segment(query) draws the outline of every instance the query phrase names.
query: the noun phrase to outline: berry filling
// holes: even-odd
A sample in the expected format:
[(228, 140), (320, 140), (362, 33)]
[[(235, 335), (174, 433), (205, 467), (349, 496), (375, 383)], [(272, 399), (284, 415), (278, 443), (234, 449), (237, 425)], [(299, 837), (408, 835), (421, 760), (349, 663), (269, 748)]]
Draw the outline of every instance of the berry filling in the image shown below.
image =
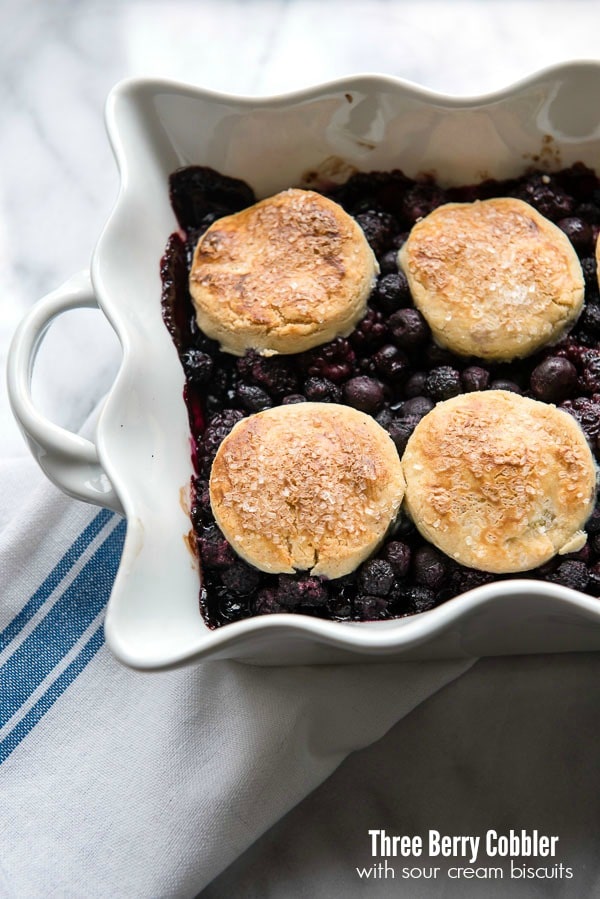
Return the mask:
[[(377, 257), (381, 271), (364, 317), (351, 334), (302, 353), (265, 358), (252, 351), (240, 358), (224, 352), (198, 328), (188, 288), (188, 277), (195, 243), (212, 222), (256, 202), (249, 185), (204, 167), (192, 166), (176, 171), (170, 178), (171, 201), (181, 229), (170, 237), (161, 264), (163, 318), (178, 351), (186, 381), (184, 395), (190, 423), (193, 468), (191, 517), (202, 573), (199, 607), (210, 628), (252, 616), (281, 612), (306, 614), (336, 620), (378, 620), (408, 616), (428, 610), (463, 592), (501, 577), (461, 566), (429, 544), (403, 514), (376, 554), (351, 574), (329, 581), (303, 573), (279, 575), (261, 573), (236, 556), (216, 525), (210, 506), (208, 484), (212, 462), (222, 440), (239, 419), (277, 405), (309, 401), (343, 403), (371, 415), (388, 431), (401, 456), (417, 423), (439, 402), (469, 391), (504, 389), (561, 406), (578, 420), (596, 457), (600, 461), (600, 302), (594, 248), (600, 229), (600, 179), (582, 163), (552, 175), (536, 171), (508, 181), (495, 181), (444, 190), (430, 179), (412, 180), (399, 171), (356, 174), (344, 185), (322, 191), (357, 219)], [(512, 363), (495, 364), (456, 356), (433, 343), (427, 324), (413, 303), (405, 276), (397, 267), (397, 254), (413, 224), (441, 204), (506, 196), (521, 198), (563, 229), (580, 258), (586, 284), (585, 309), (571, 332), (558, 343)], [(597, 505), (586, 527), (589, 540), (580, 552), (556, 557), (540, 568), (517, 575), (559, 584), (600, 597), (600, 509)]]

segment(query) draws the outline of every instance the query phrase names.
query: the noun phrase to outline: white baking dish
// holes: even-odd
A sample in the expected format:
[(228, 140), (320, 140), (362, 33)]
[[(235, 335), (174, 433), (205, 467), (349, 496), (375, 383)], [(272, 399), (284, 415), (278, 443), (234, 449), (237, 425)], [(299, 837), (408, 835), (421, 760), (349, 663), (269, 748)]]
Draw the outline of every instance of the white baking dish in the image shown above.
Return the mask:
[[(176, 83), (136, 79), (118, 84), (107, 101), (107, 125), (121, 175), (121, 193), (92, 258), (91, 277), (79, 276), (37, 304), (16, 333), (9, 360), (9, 391), (14, 411), (43, 470), (69, 494), (125, 513), (128, 524), (124, 553), (106, 616), (106, 641), (124, 663), (143, 669), (157, 669), (202, 659), (233, 658), (264, 664), (403, 659), (600, 649), (600, 600), (557, 586), (518, 578), (481, 587), (420, 615), (386, 622), (340, 623), (287, 614), (260, 617), (209, 630), (198, 611), (199, 575), (186, 541), (191, 526), (182, 500), (191, 476), (188, 425), (182, 394), (183, 376), (176, 351), (161, 318), (159, 264), (169, 234), (177, 227), (168, 197), (168, 175), (180, 165), (204, 164), (249, 182), (260, 197), (305, 182), (312, 171), (342, 180), (352, 171), (400, 168), (408, 175), (433, 172), (441, 182), (457, 184), (521, 174), (533, 160), (554, 170), (580, 160), (596, 168), (600, 163), (600, 64), (581, 62), (558, 66), (493, 95), (465, 99), (441, 96), (392, 78), (374, 75), (351, 77), (294, 94), (264, 99), (235, 98)], [(35, 350), (51, 318), (72, 307), (99, 305), (115, 329), (123, 345), (123, 364), (99, 418), (94, 444), (47, 421), (32, 405), (29, 384)]]

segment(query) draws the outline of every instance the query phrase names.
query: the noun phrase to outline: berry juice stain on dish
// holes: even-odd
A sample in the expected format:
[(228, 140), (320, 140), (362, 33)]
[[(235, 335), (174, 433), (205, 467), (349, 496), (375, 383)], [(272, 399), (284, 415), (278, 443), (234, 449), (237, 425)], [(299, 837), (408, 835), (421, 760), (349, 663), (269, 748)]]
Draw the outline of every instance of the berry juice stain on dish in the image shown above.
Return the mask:
[[(234, 549), (236, 534), (224, 535), (222, 511), (210, 487), (213, 463), (236, 427), (267, 411), (308, 402), (319, 410), (347, 407), (372, 418), (402, 461), (414, 433), (427, 434), (430, 416), (443, 403), (470, 394), (521, 397), (531, 403), (552, 404), (570, 416), (596, 459), (600, 459), (600, 301), (596, 256), (600, 226), (600, 182), (593, 172), (579, 164), (555, 174), (533, 172), (509, 181), (493, 181), (445, 190), (431, 180), (415, 181), (398, 172), (356, 174), (321, 200), (315, 191), (288, 191), (259, 204), (248, 184), (196, 165), (171, 175), (171, 200), (181, 229), (170, 238), (161, 264), (163, 317), (176, 346), (185, 374), (185, 396), (193, 443), (192, 519), (202, 571), (201, 610), (210, 627), (256, 615), (290, 611), (338, 620), (376, 620), (415, 615), (485, 582), (515, 576), (542, 579), (600, 596), (600, 510), (594, 506), (594, 470), (589, 453), (580, 471), (583, 488), (572, 518), (573, 528), (554, 553), (504, 556), (500, 565), (487, 563), (459, 533), (459, 549), (436, 540), (408, 495), (364, 556), (344, 573), (306, 565), (303, 570), (269, 568), (263, 557)], [(512, 250), (529, 279), (526, 290), (551, 312), (535, 311), (533, 330), (526, 297), (516, 311), (525, 316), (509, 349), (501, 342), (455, 343), (452, 321), (475, 305), (452, 307), (452, 279), (459, 281), (456, 267), (473, 261), (453, 257), (452, 277), (444, 275), (435, 219), (458, 207), (468, 211), (459, 224), (480, 238), (486, 229), (502, 231), (497, 212), (520, 217), (523, 240)], [(306, 315), (289, 330), (293, 310), (281, 309), (256, 333), (256, 293), (251, 284), (264, 276), (253, 266), (267, 231), (260, 222), (262, 208), (275, 217), (286, 214), (286, 194), (330, 215), (329, 226), (312, 231), (313, 257), (294, 256), (294, 268), (323, 264), (345, 294), (349, 318), (329, 301), (326, 287), (312, 280), (321, 291), (310, 298), (310, 278), (280, 276), (292, 291), (302, 289)], [(478, 254), (487, 248), (489, 265), (479, 280), (487, 285), (487, 301), (505, 288), (506, 256), (486, 240), (476, 242)], [(220, 319), (213, 323), (215, 290), (228, 306), (226, 336)], [(248, 228), (253, 231), (254, 252), (237, 246)], [(293, 345), (301, 333), (310, 333), (309, 343)], [(262, 338), (272, 330), (277, 340), (270, 345)], [(564, 261), (548, 276), (557, 256)], [(230, 270), (221, 268), (228, 253)], [(273, 250), (281, 263), (286, 253)], [(532, 522), (540, 510), (532, 504)], [(234, 292), (220, 293), (233, 282)], [(270, 306), (262, 318), (274, 315)]]

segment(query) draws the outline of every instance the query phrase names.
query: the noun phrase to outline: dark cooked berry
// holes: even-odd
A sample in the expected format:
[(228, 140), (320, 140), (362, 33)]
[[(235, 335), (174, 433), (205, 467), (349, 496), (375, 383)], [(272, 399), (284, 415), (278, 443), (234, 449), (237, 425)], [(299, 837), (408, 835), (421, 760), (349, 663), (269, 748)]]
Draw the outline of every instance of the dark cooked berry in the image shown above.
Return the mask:
[(597, 264), (594, 256), (588, 256), (581, 259), (580, 263), (584, 277), (586, 288), (592, 287), (597, 288)]
[(489, 371), (479, 366), (471, 366), (464, 369), (460, 376), (463, 389), (467, 392), (479, 391), (486, 390), (489, 384), (490, 379), (490, 375)]
[(585, 356), (584, 366), (581, 375), (581, 384), (583, 389), (588, 392), (593, 393), (600, 392), (600, 352), (594, 349), (590, 349)]
[(389, 249), (395, 228), (394, 219), (390, 214), (379, 210), (372, 210), (360, 213), (355, 216), (357, 222), (363, 231), (367, 240), (377, 257), (381, 256)]
[(500, 378), (493, 380), (490, 384), (490, 389), (497, 390), (502, 390), (518, 394), (522, 394), (522, 389), (515, 381), (504, 378)]
[(260, 573), (256, 570), (238, 558), (232, 565), (222, 571), (221, 576), (221, 580), (224, 586), (229, 590), (237, 595), (244, 596), (250, 594), (257, 588), (260, 581)]
[(409, 362), (407, 356), (393, 344), (386, 344), (377, 351), (373, 358), (377, 371), (383, 376), (390, 380), (395, 382), (401, 380), (407, 373), (409, 366)]
[(420, 585), (416, 585), (402, 590), (402, 600), (408, 607), (413, 614), (420, 613), (435, 607), (437, 603), (437, 598), (435, 592), (430, 588)]
[(425, 382), (425, 391), (433, 400), (438, 401), (445, 400), (458, 395), (461, 391), (461, 381), (459, 372), (451, 366), (443, 365), (431, 370), (427, 376)]
[(596, 505), (592, 513), (588, 519), (586, 523), (585, 528), (588, 534), (593, 535), (600, 533), (600, 505), (596, 504)]
[(411, 550), (407, 543), (395, 540), (392, 540), (387, 543), (384, 549), (384, 556), (389, 563), (395, 576), (403, 579), (408, 573), (410, 567), (411, 557)]
[(386, 428), (387, 431), (393, 441), (400, 456), (402, 456), (406, 448), (407, 443), (410, 437), (420, 420), (419, 416), (411, 416), (406, 418), (402, 417), (394, 418)]
[(405, 401), (402, 405), (402, 417), (410, 417), (414, 416), (420, 418), (424, 417), (427, 414), (434, 408), (434, 403), (429, 397), (423, 396), (416, 396)]
[(225, 409), (221, 412), (216, 414), (211, 417), (199, 443), (202, 453), (205, 458), (212, 460), (219, 446), (223, 440), (230, 432), (234, 425), (244, 417), (243, 413), (235, 409)]
[(600, 435), (600, 394), (595, 394), (590, 398), (579, 397), (573, 400), (567, 400), (561, 404), (561, 408), (569, 412), (578, 422), (582, 428), (586, 436), (591, 442), (595, 442)]
[(295, 404), (305, 402), (307, 401), (306, 397), (302, 394), (291, 394), (282, 398), (281, 403), (283, 405)]
[(215, 524), (203, 532), (198, 541), (202, 564), (208, 568), (221, 569), (227, 568), (235, 564), (237, 558), (232, 548)]
[(548, 579), (552, 582), (575, 590), (584, 591), (588, 584), (589, 576), (587, 566), (582, 561), (567, 560), (560, 563), (556, 569)]
[(263, 358), (252, 352), (237, 361), (237, 369), (241, 376), (266, 390), (273, 398), (277, 399), (287, 394), (293, 393), (299, 384), (297, 376), (287, 363), (280, 359), (274, 358)]
[(358, 376), (347, 381), (343, 388), (343, 396), (346, 403), (358, 410), (366, 413), (373, 414), (381, 408), (384, 400), (384, 392), (381, 382), (367, 376)]
[(431, 337), (429, 328), (425, 320), (419, 311), (413, 308), (406, 308), (397, 311), (390, 316), (388, 323), (388, 329), (395, 344), (401, 349), (412, 350), (416, 349)]
[(588, 303), (584, 309), (580, 319), (581, 328), (593, 335), (594, 340), (591, 342), (597, 344), (600, 333), (600, 305), (597, 303)]
[(406, 192), (402, 207), (402, 212), (405, 218), (413, 225), (417, 220), (426, 216), (438, 206), (446, 202), (446, 198), (443, 190), (438, 186), (431, 182), (425, 182), (416, 184)]
[(236, 212), (255, 203), (255, 195), (251, 188), (243, 181), (223, 175), (208, 167), (198, 166), (188, 166), (174, 172), (169, 178), (170, 196), (172, 206), (179, 223), (183, 229), (198, 228), (207, 214), (213, 214), (215, 205), (222, 215)]
[(409, 377), (404, 386), (404, 393), (406, 397), (410, 398), (422, 395), (425, 388), (425, 384), (427, 372), (417, 371)]
[(279, 600), (278, 592), (270, 588), (265, 588), (257, 592), (253, 605), (253, 614), (258, 615), (274, 614), (284, 611)]
[(181, 355), (181, 361), (187, 378), (192, 382), (198, 384), (205, 384), (210, 380), (214, 364), (213, 360), (210, 355), (198, 349), (191, 348), (184, 351)]
[(342, 398), (342, 391), (340, 387), (326, 378), (310, 377), (305, 381), (304, 388), (304, 394), (309, 401), (318, 402), (326, 402), (339, 403)]
[(553, 181), (550, 176), (537, 174), (531, 177), (519, 192), (519, 196), (531, 205), (544, 216), (552, 221), (556, 222), (571, 215), (574, 206), (572, 198)]
[(417, 531), (412, 520), (408, 515), (401, 511), (394, 525), (393, 530), (395, 538), (400, 538), (405, 539), (413, 537)]
[(455, 359), (450, 351), (439, 346), (433, 342), (428, 342), (424, 348), (424, 362), (430, 368), (434, 368), (447, 365), (451, 366), (455, 363)]
[(597, 597), (600, 597), (600, 563), (595, 563), (588, 571), (588, 581), (586, 587), (586, 591)]
[(374, 293), (373, 298), (385, 312), (390, 313), (411, 302), (411, 296), (407, 279), (403, 272), (398, 271), (379, 278)]
[(267, 392), (257, 385), (250, 385), (243, 383), (238, 386), (236, 394), (238, 402), (247, 411), (251, 413), (256, 413), (267, 409), (273, 407), (273, 401)]
[(451, 587), (454, 594), (461, 594), (473, 589), (491, 582), (495, 579), (493, 574), (461, 566), (457, 566), (450, 574)]
[(391, 565), (388, 561), (381, 559), (373, 559), (363, 565), (359, 572), (358, 581), (360, 588), (367, 594), (384, 597), (388, 595), (394, 585), (395, 578), (393, 569)]
[(355, 599), (353, 605), (353, 619), (359, 621), (369, 621), (386, 619), (390, 617), (390, 613), (389, 604), (387, 600), (377, 595), (359, 594)]
[(446, 578), (448, 566), (445, 557), (434, 547), (427, 544), (416, 549), (413, 556), (413, 571), (415, 580), (418, 585), (426, 587), (432, 590), (440, 590), (444, 584)]
[(397, 256), (397, 249), (392, 249), (383, 254), (380, 259), (380, 270), (383, 275), (395, 273), (398, 271)]
[(306, 576), (301, 578), (291, 575), (280, 575), (278, 581), (278, 597), (281, 605), (288, 609), (294, 609), (301, 606), (312, 607), (318, 607), (324, 605), (328, 599), (328, 592), (325, 583), (317, 577)]
[(566, 235), (577, 252), (581, 254), (591, 251), (593, 243), (593, 236), (592, 229), (589, 224), (578, 217), (574, 216), (569, 216), (558, 221), (557, 225)]
[(355, 359), (355, 353), (348, 341), (343, 338), (338, 338), (329, 343), (305, 354), (305, 364), (308, 375), (325, 378), (336, 383), (343, 381), (349, 377), (353, 370)]
[(543, 360), (532, 372), (530, 380), (530, 387), (536, 398), (548, 403), (557, 403), (567, 398), (577, 386), (577, 371), (574, 365), (567, 359), (555, 356), (550, 356)]
[(227, 594), (226, 589), (221, 588), (217, 592), (218, 600), (217, 605), (220, 616), (227, 621), (231, 622), (236, 621), (248, 616), (250, 610), (246, 601), (239, 596)]
[(381, 345), (386, 336), (387, 328), (382, 312), (369, 307), (363, 319), (359, 322), (349, 338), (352, 345), (357, 351), (369, 350)]

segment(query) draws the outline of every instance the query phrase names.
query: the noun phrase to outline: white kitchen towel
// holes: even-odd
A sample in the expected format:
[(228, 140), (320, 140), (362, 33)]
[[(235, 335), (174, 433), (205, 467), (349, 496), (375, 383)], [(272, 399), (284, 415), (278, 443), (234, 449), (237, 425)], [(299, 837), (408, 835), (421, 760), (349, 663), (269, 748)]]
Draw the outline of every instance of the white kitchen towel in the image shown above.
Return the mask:
[(66, 498), (44, 480), (32, 461), (21, 458), (0, 465), (0, 493), (4, 512), (0, 518), (0, 791), (0, 895), (9, 899), (60, 897), (147, 899), (194, 896), (267, 829), (327, 777), (348, 754), (377, 740), (398, 720), (470, 666), (468, 661), (264, 669), (221, 660), (166, 673), (137, 673), (118, 664), (104, 645), (102, 619), (120, 556), (127, 523), (116, 515)]

